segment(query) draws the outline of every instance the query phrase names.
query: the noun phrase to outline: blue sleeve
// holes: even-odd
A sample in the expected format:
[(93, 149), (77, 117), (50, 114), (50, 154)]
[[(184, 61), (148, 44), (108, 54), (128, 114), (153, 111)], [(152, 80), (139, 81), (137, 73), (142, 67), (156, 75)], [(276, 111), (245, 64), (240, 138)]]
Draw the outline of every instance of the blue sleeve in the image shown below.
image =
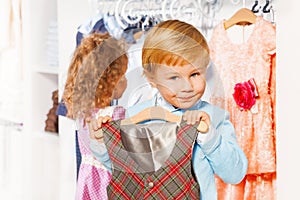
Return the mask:
[(215, 123), (212, 127), (215, 133), (213, 137), (209, 138), (205, 143), (200, 144), (198, 143), (204, 155), (208, 161), (213, 170), (224, 182), (232, 184), (236, 184), (242, 181), (242, 180), (246, 174), (248, 166), (248, 162), (246, 157), (244, 153), (238, 144), (236, 137), (234, 128), (232, 124), (229, 120), (229, 114), (227, 111), (223, 111), (223, 116), (219, 122)]
[(97, 140), (91, 139), (90, 142), (90, 148), (93, 154), (99, 162), (100, 161), (110, 172), (111, 174), (112, 172), (111, 161), (106, 147), (104, 143), (102, 143), (100, 144)]

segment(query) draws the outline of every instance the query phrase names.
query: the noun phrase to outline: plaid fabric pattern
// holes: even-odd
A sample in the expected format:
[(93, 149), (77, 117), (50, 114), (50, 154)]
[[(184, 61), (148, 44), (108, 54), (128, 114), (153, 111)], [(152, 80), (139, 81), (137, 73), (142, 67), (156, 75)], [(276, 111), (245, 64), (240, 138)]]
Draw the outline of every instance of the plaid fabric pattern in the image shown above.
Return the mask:
[(200, 199), (200, 188), (193, 175), (192, 168), (192, 151), (195, 140), (197, 136), (197, 127), (188, 125), (182, 121), (180, 127), (177, 133), (177, 140), (170, 156), (161, 167), (159, 170), (149, 173), (143, 173), (138, 164), (130, 156), (122, 144), (120, 133), (120, 121), (113, 121), (105, 126), (103, 130), (105, 132), (104, 137), (112, 163), (113, 169), (112, 180), (107, 188), (108, 198), (111, 199), (129, 199), (133, 199), (137, 200), (142, 199)]

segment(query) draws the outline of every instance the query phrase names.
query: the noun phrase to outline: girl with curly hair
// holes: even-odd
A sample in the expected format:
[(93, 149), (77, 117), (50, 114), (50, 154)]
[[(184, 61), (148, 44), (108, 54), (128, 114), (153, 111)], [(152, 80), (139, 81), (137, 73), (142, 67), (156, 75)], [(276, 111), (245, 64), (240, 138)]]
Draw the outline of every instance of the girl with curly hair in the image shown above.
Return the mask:
[(97, 158), (102, 156), (99, 152), (104, 148), (102, 132), (94, 131), (92, 127), (95, 122), (95, 117), (108, 116), (115, 120), (125, 118), (121, 115), (125, 112), (123, 107), (119, 106), (110, 106), (111, 99), (119, 99), (125, 90), (127, 85), (127, 81), (125, 77), (125, 73), (127, 69), (128, 59), (126, 53), (126, 46), (124, 42), (113, 38), (106, 34), (93, 33), (82, 40), (82, 41), (75, 51), (69, 69), (64, 92), (62, 99), (66, 106), (67, 110), (67, 117), (71, 118), (76, 120), (78, 131), (78, 138), (81, 156), (81, 162), (77, 181), (76, 198), (81, 200), (90, 199), (107, 199), (106, 188), (111, 178), (110, 167), (106, 166), (111, 163), (103, 163), (103, 157), (100, 162)]

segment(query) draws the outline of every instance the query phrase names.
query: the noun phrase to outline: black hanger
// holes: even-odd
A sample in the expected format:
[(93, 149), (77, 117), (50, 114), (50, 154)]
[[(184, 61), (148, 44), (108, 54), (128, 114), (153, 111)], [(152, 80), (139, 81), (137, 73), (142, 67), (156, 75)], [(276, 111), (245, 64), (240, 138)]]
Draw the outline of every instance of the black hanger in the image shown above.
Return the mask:
[(271, 5), (267, 10), (268, 5), (269, 7), (270, 1), (268, 0), (266, 0), (266, 3), (264, 7), (263, 8), (263, 12), (265, 13), (269, 13), (272, 7)]
[(259, 8), (255, 8), (258, 6), (258, 0), (255, 0), (254, 6), (253, 4), (251, 11), (252, 10), (253, 13), (258, 13), (261, 7), (260, 5)]

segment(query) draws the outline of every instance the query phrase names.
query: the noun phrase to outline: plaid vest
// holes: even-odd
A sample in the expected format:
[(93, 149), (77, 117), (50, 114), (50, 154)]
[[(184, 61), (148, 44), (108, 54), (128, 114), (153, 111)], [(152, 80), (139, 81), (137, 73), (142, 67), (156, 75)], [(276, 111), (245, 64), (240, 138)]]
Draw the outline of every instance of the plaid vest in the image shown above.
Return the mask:
[(200, 199), (200, 187), (196, 180), (192, 167), (192, 154), (194, 142), (197, 136), (197, 132), (196, 125), (193, 126), (189, 125), (182, 121), (179, 128), (177, 130), (175, 138), (176, 142), (169, 155), (158, 170), (150, 172), (145, 172), (137, 161), (131, 157), (131, 153), (123, 146), (120, 128), (120, 120), (105, 124), (103, 128), (104, 134), (104, 138), (112, 164), (112, 179), (107, 189), (108, 199), (136, 200), (149, 199)]

